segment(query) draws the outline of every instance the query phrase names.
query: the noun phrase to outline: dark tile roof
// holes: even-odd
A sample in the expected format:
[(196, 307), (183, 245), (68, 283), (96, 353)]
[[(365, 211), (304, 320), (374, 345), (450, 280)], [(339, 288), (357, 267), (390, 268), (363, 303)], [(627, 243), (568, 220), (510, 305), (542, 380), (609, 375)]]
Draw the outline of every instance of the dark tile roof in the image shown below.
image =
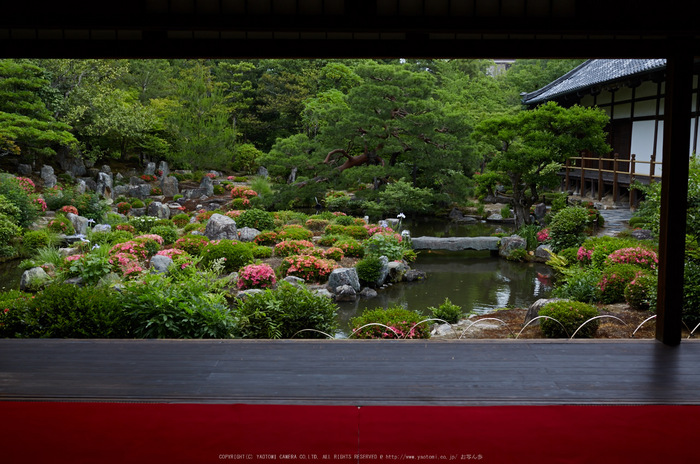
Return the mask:
[(593, 59), (585, 62), (566, 74), (536, 91), (523, 95), (522, 100), (523, 104), (530, 105), (541, 103), (587, 88), (598, 85), (665, 68), (666, 64), (666, 59)]

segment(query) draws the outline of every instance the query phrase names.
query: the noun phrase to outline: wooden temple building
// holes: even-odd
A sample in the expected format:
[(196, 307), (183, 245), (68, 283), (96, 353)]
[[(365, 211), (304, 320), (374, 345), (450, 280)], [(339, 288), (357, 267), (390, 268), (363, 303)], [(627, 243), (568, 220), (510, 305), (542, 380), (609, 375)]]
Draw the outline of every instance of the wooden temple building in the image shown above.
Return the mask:
[[(630, 185), (636, 182), (643, 184), (660, 181), (662, 176), (666, 66), (666, 59), (660, 58), (644, 59), (590, 59), (568, 73), (536, 91), (522, 95), (522, 103), (531, 108), (547, 101), (554, 101), (563, 106), (577, 105), (602, 108), (610, 118), (608, 129), (608, 143), (612, 148), (611, 153), (598, 156), (583, 156), (572, 158), (562, 173), (562, 186), (564, 190), (599, 200), (609, 194), (616, 203), (627, 199), (632, 207), (636, 204), (636, 191), (630, 192)], [(689, 156), (697, 152), (699, 135), (698, 86), (698, 75), (700, 67), (697, 62), (693, 68), (692, 105), (689, 123), (690, 131)]]

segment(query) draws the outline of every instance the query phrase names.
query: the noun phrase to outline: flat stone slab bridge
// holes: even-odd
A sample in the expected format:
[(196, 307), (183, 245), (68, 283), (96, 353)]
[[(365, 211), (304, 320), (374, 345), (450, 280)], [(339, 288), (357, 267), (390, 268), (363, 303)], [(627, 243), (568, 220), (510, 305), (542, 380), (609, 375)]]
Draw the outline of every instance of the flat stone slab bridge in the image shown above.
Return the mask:
[(500, 238), (491, 236), (477, 237), (434, 237), (425, 236), (421, 237), (412, 238), (412, 245), (414, 250), (446, 250), (451, 251), (474, 250), (488, 250), (494, 252), (499, 251)]

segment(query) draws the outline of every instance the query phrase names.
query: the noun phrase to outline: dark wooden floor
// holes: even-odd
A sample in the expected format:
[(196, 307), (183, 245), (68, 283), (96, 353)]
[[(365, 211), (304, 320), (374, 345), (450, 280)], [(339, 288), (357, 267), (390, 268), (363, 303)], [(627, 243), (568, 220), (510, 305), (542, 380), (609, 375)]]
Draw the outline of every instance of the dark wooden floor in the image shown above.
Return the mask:
[(374, 405), (633, 404), (700, 404), (700, 341), (684, 341), (679, 347), (669, 347), (653, 340), (609, 341), (430, 341), (336, 341), (64, 340), (0, 340), (0, 400), (37, 400), (281, 404)]

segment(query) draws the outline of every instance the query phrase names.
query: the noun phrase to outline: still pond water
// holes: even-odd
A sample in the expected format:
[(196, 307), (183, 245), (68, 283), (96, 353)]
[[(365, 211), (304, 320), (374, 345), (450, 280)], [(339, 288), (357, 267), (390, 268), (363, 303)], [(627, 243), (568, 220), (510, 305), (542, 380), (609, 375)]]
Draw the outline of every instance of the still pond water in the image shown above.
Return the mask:
[[(552, 269), (543, 264), (512, 262), (496, 257), (492, 257), (488, 251), (465, 251), (459, 252), (437, 251), (421, 251), (412, 268), (426, 272), (427, 277), (424, 281), (396, 284), (380, 291), (377, 298), (360, 300), (350, 303), (340, 303), (339, 318), (341, 330), (348, 333), (348, 320), (361, 314), (364, 310), (397, 305), (429, 316), (428, 307), (438, 307), (447, 297), (454, 304), (462, 307), (465, 312), (488, 313), (498, 308), (511, 307), (526, 307), (539, 298), (547, 298), (551, 290), (549, 278)], [(463, 225), (433, 220), (404, 223), (402, 228), (408, 229), (413, 237), (426, 236), (450, 237), (469, 236), (488, 236), (500, 229), (510, 230), (507, 226), (482, 223)]]

